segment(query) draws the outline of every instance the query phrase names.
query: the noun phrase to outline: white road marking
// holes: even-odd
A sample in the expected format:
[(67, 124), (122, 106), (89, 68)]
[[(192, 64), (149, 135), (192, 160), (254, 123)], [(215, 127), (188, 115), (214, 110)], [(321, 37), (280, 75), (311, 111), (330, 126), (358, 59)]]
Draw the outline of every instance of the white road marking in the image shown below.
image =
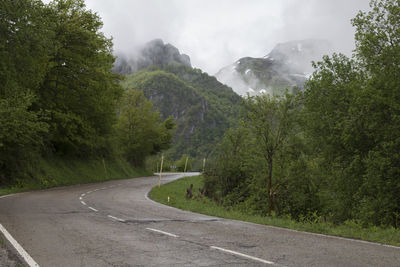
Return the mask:
[(83, 201), (81, 201), (81, 204), (85, 205), (87, 204)]
[(94, 212), (98, 212), (98, 210), (92, 207), (87, 207), (90, 209), (94, 211)]
[(0, 223), (0, 230), (7, 239), (14, 247), (23, 258), (27, 264), (31, 267), (39, 267), (38, 263), (36, 263), (33, 259), (23, 248), (9, 233)]
[(82, 200), (82, 197), (79, 197), (80, 200)]
[(10, 197), (15, 195), (17, 194), (7, 194), (9, 195), (0, 196), (0, 200), (2, 198)]
[(86, 194), (91, 194), (92, 192), (93, 191), (90, 191), (86, 192)]
[(127, 222), (125, 220), (117, 217), (115, 217), (111, 215), (107, 215), (108, 217), (121, 222)]
[(151, 228), (145, 228), (148, 230), (163, 234), (169, 236), (177, 238), (180, 237), (174, 234), (170, 233), (155, 229)]
[(271, 261), (269, 261), (259, 258), (248, 255), (238, 252), (237, 252), (230, 250), (214, 246), (210, 246), (211, 249), (215, 249), (218, 250), (235, 255), (250, 259), (256, 261), (261, 262), (266, 264), (275, 265), (275, 263)]
[(247, 224), (255, 226), (270, 228), (286, 231), (290, 232), (294, 232), (303, 234), (316, 236), (320, 237), (324, 237), (332, 239), (336, 239), (346, 241), (361, 243), (378, 246), (400, 249), (400, 247), (398, 246), (389, 245), (375, 242), (356, 239), (331, 235), (316, 233), (302, 231), (293, 229), (283, 228), (275, 226), (259, 224), (251, 222), (236, 220), (230, 219), (226, 219), (220, 218), (222, 219), (215, 222), (224, 224), (227, 221), (232, 221), (240, 223)]

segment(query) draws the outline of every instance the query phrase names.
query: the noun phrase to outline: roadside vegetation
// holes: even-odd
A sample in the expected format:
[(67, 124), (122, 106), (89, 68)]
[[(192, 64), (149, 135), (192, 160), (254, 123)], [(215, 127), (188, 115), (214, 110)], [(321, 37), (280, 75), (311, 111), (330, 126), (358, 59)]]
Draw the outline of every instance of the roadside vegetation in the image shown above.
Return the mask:
[[(5, 0), (0, 3), (0, 117), (0, 187), (2, 192), (24, 190), (116, 178), (127, 178), (138, 175), (144, 167), (145, 158), (169, 147), (175, 125), (171, 118), (161, 119), (159, 113), (153, 110), (152, 105), (139, 90), (124, 90), (119, 83), (124, 78), (110, 71), (114, 62), (111, 39), (107, 39), (101, 31), (102, 25), (100, 17), (86, 8), (83, 0), (56, 0), (46, 4), (39, 0)], [(102, 161), (109, 165), (109, 173), (104, 176), (104, 167)]]
[[(341, 53), (323, 57), (321, 62), (314, 63), (315, 70), (305, 85), (304, 92), (279, 96), (262, 95), (244, 99), (238, 125), (230, 129), (207, 160), (203, 184), (195, 184), (201, 187), (203, 198), (199, 200), (172, 199), (171, 203), (181, 208), (189, 208), (197, 211), (219, 216), (247, 220), (296, 229), (351, 237), (399, 245), (400, 211), (400, 44), (399, 34), (400, 14), (399, 2), (394, 0), (371, 1), (371, 11), (359, 13), (352, 21), (355, 31), (356, 48), (351, 59)], [(186, 184), (179, 194), (184, 195), (188, 185)]]
[(324, 57), (322, 61), (314, 64), (315, 71), (305, 85), (305, 90), (294, 95), (278, 96), (263, 95), (245, 99), (238, 126), (229, 130), (210, 159), (204, 174), (204, 191), (206, 196), (224, 207), (247, 211), (253, 214), (270, 217), (289, 218), (299, 222), (316, 220), (324, 223), (340, 226), (352, 224), (368, 229), (375, 227), (391, 229), (400, 227), (400, 75), (399, 2), (393, 0), (371, 1), (371, 12), (361, 12), (351, 21), (355, 29), (356, 49), (351, 59), (340, 53)]
[[(150, 193), (150, 198), (166, 205), (203, 214), (224, 218), (250, 222), (260, 224), (279, 227), (308, 232), (325, 234), (363, 240), (398, 246), (400, 246), (400, 230), (393, 227), (389, 227), (383, 228), (375, 226), (364, 227), (359, 223), (353, 220), (346, 221), (345, 223), (339, 225), (328, 222), (324, 222), (323, 219), (316, 214), (312, 217), (305, 217), (298, 220), (294, 220), (287, 216), (265, 216), (254, 213), (250, 210), (244, 210), (237, 207), (230, 207), (219, 204), (201, 194), (199, 190), (204, 189), (204, 177), (200, 176), (192, 176), (177, 180), (159, 187), (154, 187)], [(193, 197), (189, 199), (186, 198), (186, 193), (191, 184), (193, 184)]]
[(150, 176), (153, 174), (143, 168), (138, 168), (134, 167), (128, 162), (122, 158), (104, 159), (83, 159), (59, 157), (54, 157), (43, 159), (36, 161), (35, 166), (27, 166), (25, 172), (29, 174), (30, 179), (18, 179), (10, 186), (0, 188), (0, 195), (15, 193), (30, 190), (44, 189), (59, 186), (63, 186), (96, 182), (100, 182), (110, 180)]

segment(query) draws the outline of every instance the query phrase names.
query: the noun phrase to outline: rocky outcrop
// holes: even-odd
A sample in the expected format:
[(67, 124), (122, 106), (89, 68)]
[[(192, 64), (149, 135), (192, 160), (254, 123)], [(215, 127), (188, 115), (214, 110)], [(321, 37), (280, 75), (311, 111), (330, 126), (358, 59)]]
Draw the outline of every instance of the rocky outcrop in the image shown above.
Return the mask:
[(160, 39), (156, 39), (146, 43), (138, 52), (132, 53), (136, 56), (128, 56), (121, 54), (117, 54), (117, 58), (113, 68), (114, 72), (124, 75), (130, 74), (153, 65), (165, 66), (171, 63), (179, 63), (191, 67), (191, 62), (189, 56), (185, 54), (181, 54), (179, 50), (174, 46), (170, 44), (166, 44)]

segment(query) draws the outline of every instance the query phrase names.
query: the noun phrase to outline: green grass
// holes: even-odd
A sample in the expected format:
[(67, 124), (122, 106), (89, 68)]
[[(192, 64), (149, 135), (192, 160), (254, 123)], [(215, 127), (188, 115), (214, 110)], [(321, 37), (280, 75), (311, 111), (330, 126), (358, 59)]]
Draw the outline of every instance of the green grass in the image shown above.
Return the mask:
[[(400, 229), (373, 227), (364, 228), (353, 221), (349, 221), (342, 225), (335, 225), (323, 222), (298, 222), (287, 218), (271, 217), (248, 214), (238, 210), (224, 207), (204, 197), (199, 197), (198, 191), (203, 185), (203, 181), (201, 176), (193, 176), (177, 180), (162, 186), (153, 188), (150, 194), (150, 198), (161, 203), (178, 208), (204, 214), (213, 216), (261, 224), (286, 228), (303, 231), (338, 236), (369, 241), (398, 246), (400, 246)], [(190, 184), (194, 184), (193, 191), (195, 195), (193, 199), (186, 199), (186, 189), (189, 188)], [(170, 202), (167, 201), (170, 196)]]
[(31, 166), (27, 172), (23, 176), (15, 178), (17, 182), (14, 185), (6, 187), (0, 187), (0, 195), (2, 195), (31, 190), (43, 189), (52, 187), (97, 182), (109, 180), (130, 178), (151, 175), (151, 173), (143, 169), (133, 168), (129, 163), (122, 159), (105, 160), (99, 159), (77, 159), (54, 157), (53, 158), (41, 159), (39, 161), (35, 166)]

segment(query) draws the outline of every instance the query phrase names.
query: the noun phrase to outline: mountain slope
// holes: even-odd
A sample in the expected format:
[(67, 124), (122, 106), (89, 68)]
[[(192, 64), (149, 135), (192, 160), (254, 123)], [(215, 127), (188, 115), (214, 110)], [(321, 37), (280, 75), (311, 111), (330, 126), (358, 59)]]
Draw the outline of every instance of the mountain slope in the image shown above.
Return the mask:
[(261, 58), (244, 57), (232, 64), (221, 69), (215, 76), (221, 82), (233, 88), (234, 91), (240, 95), (245, 96), (248, 94), (255, 95), (264, 93), (275, 94), (283, 94), (287, 88), (289, 91), (297, 90), (301, 90), (308, 76), (313, 70), (311, 62), (322, 59), (322, 55), (332, 52), (332, 48), (328, 41), (320, 40), (314, 40), (310, 39), (308, 40), (292, 41), (279, 44), (268, 54)]
[(163, 66), (152, 66), (133, 74), (128, 75), (121, 85), (127, 89), (143, 90), (144, 94), (154, 105), (157, 110), (159, 110), (164, 119), (171, 115), (177, 123), (176, 134), (174, 140), (174, 146), (168, 151), (175, 160), (185, 153), (195, 157), (201, 158), (206, 156), (211, 153), (215, 145), (220, 139), (228, 128), (232, 126), (238, 116), (240, 97), (232, 91), (232, 89), (218, 82), (215, 78), (199, 70), (180, 64), (170, 64)]

